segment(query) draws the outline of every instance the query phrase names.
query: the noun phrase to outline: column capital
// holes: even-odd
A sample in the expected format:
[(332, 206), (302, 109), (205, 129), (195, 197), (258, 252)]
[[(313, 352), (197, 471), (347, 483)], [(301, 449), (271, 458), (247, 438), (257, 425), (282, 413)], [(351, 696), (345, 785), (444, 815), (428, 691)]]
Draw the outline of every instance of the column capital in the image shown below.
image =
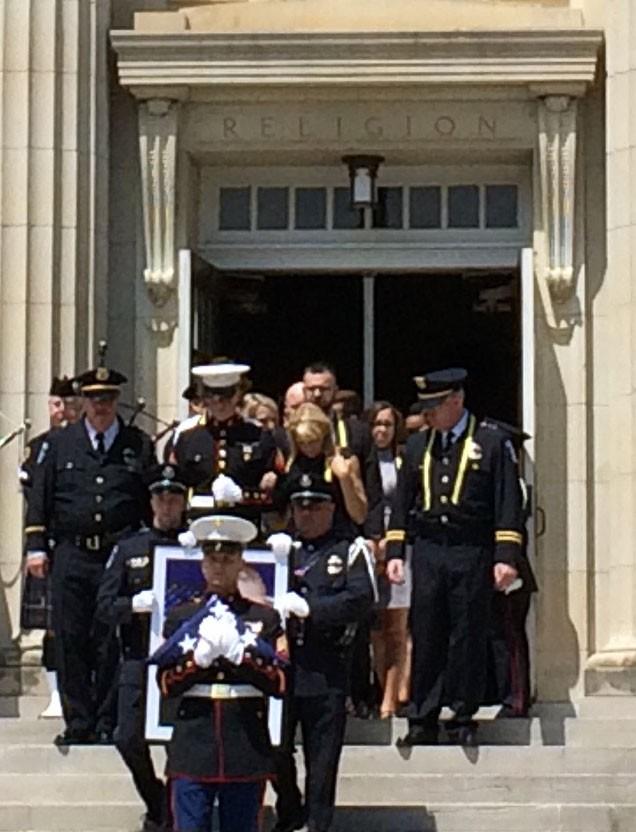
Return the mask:
[(175, 247), (176, 217), (175, 202), (177, 143), (180, 102), (170, 98), (155, 97), (139, 102), (139, 136), (145, 252), (144, 281), (151, 301), (158, 306), (163, 306), (175, 290)]

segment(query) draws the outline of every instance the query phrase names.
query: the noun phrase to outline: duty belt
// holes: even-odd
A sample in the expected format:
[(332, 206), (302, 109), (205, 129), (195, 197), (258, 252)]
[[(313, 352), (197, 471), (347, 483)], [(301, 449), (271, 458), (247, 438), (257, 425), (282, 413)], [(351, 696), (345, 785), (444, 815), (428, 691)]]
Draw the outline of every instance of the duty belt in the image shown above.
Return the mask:
[(256, 698), (263, 698), (263, 693), (253, 686), (246, 684), (228, 684), (215, 683), (211, 684), (200, 684), (194, 685), (183, 694), (184, 697), (203, 698), (216, 700), (223, 699)]

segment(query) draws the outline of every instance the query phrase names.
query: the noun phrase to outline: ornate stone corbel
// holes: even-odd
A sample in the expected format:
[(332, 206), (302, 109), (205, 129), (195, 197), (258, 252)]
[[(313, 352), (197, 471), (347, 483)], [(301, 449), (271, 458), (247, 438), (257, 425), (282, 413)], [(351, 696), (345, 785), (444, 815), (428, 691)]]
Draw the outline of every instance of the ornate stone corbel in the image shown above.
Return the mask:
[(175, 227), (176, 221), (175, 196), (179, 102), (165, 99), (150, 99), (139, 103), (139, 138), (146, 259), (144, 273), (144, 279), (150, 299), (156, 306), (163, 306), (175, 289)]
[(577, 98), (565, 95), (548, 95), (538, 100), (538, 138), (544, 227), (547, 240), (547, 262), (545, 278), (552, 300), (556, 303), (563, 303), (571, 297), (575, 289), (574, 270), (574, 210), (576, 167)]

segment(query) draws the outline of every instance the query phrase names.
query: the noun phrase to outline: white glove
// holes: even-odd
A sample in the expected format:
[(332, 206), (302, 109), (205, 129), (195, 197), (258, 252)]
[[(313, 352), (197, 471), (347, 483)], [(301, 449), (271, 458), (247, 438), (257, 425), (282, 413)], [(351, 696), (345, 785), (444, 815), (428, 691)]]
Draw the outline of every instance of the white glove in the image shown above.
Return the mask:
[(221, 473), (212, 483), (211, 490), (216, 504), (232, 505), (238, 503), (242, 500), (243, 492), (241, 487), (231, 478)]
[(155, 599), (155, 595), (152, 589), (146, 589), (148, 590), (143, 590), (133, 595), (131, 600), (133, 613), (151, 613)]
[(197, 544), (196, 538), (192, 531), (188, 530), (178, 534), (178, 541), (181, 546), (187, 548), (195, 548)]
[(244, 647), (236, 625), (236, 620), (232, 614), (225, 614), (218, 617), (211, 615), (206, 617), (199, 626), (199, 641), (195, 650), (195, 661), (200, 664), (196, 656), (197, 649), (201, 644), (200, 653), (206, 660), (208, 653), (206, 646), (210, 649), (210, 653), (213, 657), (210, 661), (210, 665), (214, 659), (223, 656), (234, 664), (240, 664), (243, 658)]
[(196, 645), (193, 653), (193, 657), (195, 664), (203, 669), (208, 669), (219, 656), (220, 654), (217, 648), (204, 638), (199, 638)]
[(278, 564), (286, 565), (290, 554), (294, 545), (291, 536), (285, 533), (275, 533), (268, 537), (266, 544), (271, 550)]
[(310, 614), (310, 609), (308, 603), (302, 596), (295, 592), (289, 592), (284, 595), (274, 604), (282, 619), (286, 619), (292, 615), (302, 619), (307, 618)]

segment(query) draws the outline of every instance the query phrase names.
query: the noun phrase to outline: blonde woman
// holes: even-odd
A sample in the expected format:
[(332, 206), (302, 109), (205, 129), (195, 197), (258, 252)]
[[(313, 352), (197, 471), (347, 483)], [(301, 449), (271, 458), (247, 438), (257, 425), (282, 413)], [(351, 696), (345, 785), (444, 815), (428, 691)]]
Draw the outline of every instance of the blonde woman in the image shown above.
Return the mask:
[(336, 507), (336, 523), (347, 536), (356, 536), (356, 527), (364, 523), (367, 513), (367, 499), (362, 481), (358, 459), (340, 452), (335, 445), (331, 421), (318, 406), (305, 402), (292, 415), (288, 429), (291, 449), (286, 475), (277, 478), (275, 485), (275, 500), (279, 503), (286, 503), (288, 490), (304, 474), (321, 474), (329, 482), (333, 484)]

